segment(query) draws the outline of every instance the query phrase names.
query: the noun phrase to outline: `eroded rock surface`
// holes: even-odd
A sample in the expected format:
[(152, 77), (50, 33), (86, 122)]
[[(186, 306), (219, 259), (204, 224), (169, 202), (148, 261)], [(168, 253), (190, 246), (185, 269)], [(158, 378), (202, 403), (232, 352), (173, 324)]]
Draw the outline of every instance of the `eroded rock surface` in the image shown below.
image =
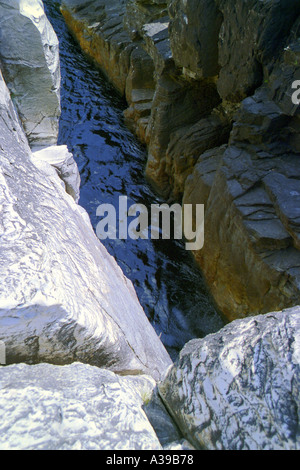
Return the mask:
[(52, 166), (57, 170), (58, 175), (62, 180), (65, 184), (66, 192), (72, 196), (77, 203), (79, 201), (80, 193), (80, 176), (78, 168), (73, 156), (68, 150), (67, 146), (63, 145), (58, 146), (53, 146), (47, 147), (38, 151), (33, 152), (34, 159), (46, 162)]
[(190, 341), (181, 352), (179, 358), (163, 383), (159, 387), (160, 394), (168, 409), (186, 438), (198, 449), (221, 450), (295, 450), (300, 448), (299, 410), (300, 384), (300, 306), (292, 309), (235, 321), (225, 327), (217, 333), (202, 339)]
[(6, 344), (6, 363), (26, 362), (30, 363), (47, 362), (58, 364), (66, 364), (77, 361), (108, 368), (121, 373), (147, 373), (158, 379), (162, 376), (171, 362), (169, 357), (142, 309), (132, 285), (124, 276), (120, 268), (96, 237), (86, 213), (65, 190), (65, 185), (58, 176), (56, 170), (46, 162), (37, 159), (32, 155), (2, 76), (0, 82), (0, 199), (1, 203), (0, 290), (0, 340)]
[[(220, 310), (230, 319), (277, 310), (298, 304), (300, 296), (299, 239), (299, 177), (300, 171), (299, 106), (292, 104), (292, 83), (300, 78), (300, 4), (294, 0), (271, 2), (267, 0), (226, 1), (220, 0), (175, 0), (157, 2), (149, 0), (107, 1), (62, 0), (62, 10), (70, 29), (79, 40), (84, 50), (90, 54), (126, 97), (129, 105), (125, 115), (128, 124), (148, 147), (146, 175), (158, 192), (170, 201), (177, 200), (187, 204), (205, 204), (205, 244), (202, 250), (195, 252), (195, 258), (202, 269)], [(108, 50), (111, 58), (106, 60)]]
[(1, 69), (19, 114), (27, 136), (32, 147), (43, 147), (56, 144), (58, 135), (58, 124), (60, 113), (60, 79), (59, 46), (58, 40), (54, 31), (45, 14), (42, 0), (29, 1), (21, 0), (1, 0), (0, 5), (0, 51)]
[(162, 450), (161, 445), (143, 409), (145, 397), (150, 394), (155, 384), (154, 380), (146, 376), (135, 377), (131, 376), (121, 377), (109, 371), (78, 363), (66, 366), (56, 366), (48, 364), (41, 364), (33, 366), (22, 364), (0, 367), (0, 450)]

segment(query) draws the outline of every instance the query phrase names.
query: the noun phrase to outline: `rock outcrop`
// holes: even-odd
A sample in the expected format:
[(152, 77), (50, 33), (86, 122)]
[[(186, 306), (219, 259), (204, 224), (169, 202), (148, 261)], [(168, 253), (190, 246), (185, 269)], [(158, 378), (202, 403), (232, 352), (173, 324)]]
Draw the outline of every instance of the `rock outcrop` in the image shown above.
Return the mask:
[(43, 147), (56, 144), (58, 135), (58, 122), (60, 114), (60, 78), (59, 45), (56, 35), (44, 12), (43, 2), (39, 0), (32, 2), (20, 0), (0, 0), (0, 53), (1, 69), (30, 143), (31, 147)]
[(1, 225), (0, 268), (1, 283), (0, 292), (0, 340), (5, 343), (7, 364), (22, 362), (32, 363), (43, 362), (66, 364), (77, 361), (108, 368), (120, 373), (146, 373), (158, 379), (163, 375), (171, 361), (140, 305), (132, 285), (125, 277), (115, 261), (107, 252), (94, 233), (87, 214), (65, 190), (65, 185), (59, 178), (55, 169), (45, 161), (34, 157), (30, 150), (5, 84), (1, 76), (0, 83), (0, 177)]
[(33, 366), (22, 364), (0, 367), (0, 450), (162, 450), (161, 445), (143, 409), (145, 397), (150, 394), (156, 382), (148, 376), (132, 377), (120, 377), (109, 371), (78, 363), (66, 366), (56, 366), (48, 364), (41, 364)]
[(205, 204), (205, 244), (202, 250), (195, 252), (196, 260), (201, 267), (219, 308), (230, 319), (277, 310), (298, 304), (300, 297), (299, 242), (299, 107), (292, 103), (292, 83), (300, 78), (299, 18), (300, 6), (295, 0), (266, 1), (180, 0), (160, 1), (150, 0), (106, 1), (62, 0), (62, 11), (69, 27), (84, 49), (104, 71), (127, 100), (126, 121), (148, 147), (147, 176), (157, 190), (168, 200), (176, 199), (186, 204)]
[(200, 340), (192, 340), (183, 348), (178, 359), (163, 383), (159, 385), (160, 394), (169, 411), (185, 436), (198, 449), (221, 450), (300, 450), (299, 410), (300, 384), (300, 307), (292, 309), (235, 321), (225, 327), (217, 333)]
[(78, 168), (73, 156), (68, 150), (67, 145), (60, 145), (58, 146), (53, 146), (47, 147), (37, 151), (33, 152), (34, 159), (46, 162), (56, 169), (58, 175), (64, 183), (66, 192), (72, 196), (77, 203), (80, 197), (80, 176)]
[[(10, 93), (0, 72), (0, 364), (0, 386), (0, 449), (5, 450), (75, 450), (79, 449), (116, 450), (161, 450), (162, 446), (153, 425), (162, 437), (162, 443), (170, 449), (192, 448), (181, 436), (155, 392), (156, 380), (162, 379), (172, 362), (142, 309), (132, 285), (95, 235), (87, 212), (78, 205), (80, 178), (76, 163), (65, 145), (56, 146), (59, 113), (50, 114), (59, 103), (59, 60), (56, 37), (44, 13), (42, 1), (21, 1), (0, 2), (0, 41), (1, 68), (10, 81)], [(22, 55), (23, 47), (31, 34), (31, 49)], [(147, 403), (150, 421), (144, 410)], [(161, 421), (167, 425), (161, 432)], [(38, 112), (44, 117), (40, 122)]]

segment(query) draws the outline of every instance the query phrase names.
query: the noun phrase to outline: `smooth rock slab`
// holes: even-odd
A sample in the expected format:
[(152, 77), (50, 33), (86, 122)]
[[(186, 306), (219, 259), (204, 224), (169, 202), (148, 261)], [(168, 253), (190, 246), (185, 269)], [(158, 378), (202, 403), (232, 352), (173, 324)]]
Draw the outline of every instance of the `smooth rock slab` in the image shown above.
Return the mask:
[(22, 364), (5, 367), (0, 367), (0, 450), (158, 450), (162, 447), (142, 408), (144, 398), (153, 389), (155, 382), (148, 376), (132, 377), (120, 377), (111, 372), (78, 363), (67, 366), (55, 366), (47, 364), (32, 366)]
[(31, 146), (44, 146), (55, 145), (57, 142), (60, 111), (60, 78), (59, 43), (56, 35), (44, 12), (43, 2), (39, 0), (0, 0), (0, 57), (2, 64), (2, 71), (13, 98)]
[(290, 309), (232, 322), (217, 333), (208, 336), (204, 339), (190, 341), (183, 349), (178, 360), (159, 389), (161, 397), (186, 438), (197, 448), (224, 450), (291, 450), (300, 449), (299, 411), (300, 407), (300, 306)]
[(158, 380), (172, 362), (140, 305), (132, 284), (123, 274), (120, 268), (97, 238), (86, 213), (66, 192), (63, 184), (53, 167), (46, 162), (35, 159), (31, 153), (6, 87), (0, 74), (0, 299), (0, 340), (5, 343), (7, 364), (22, 362), (32, 363), (47, 362), (62, 365), (78, 361), (111, 369), (116, 372), (133, 374), (146, 373)]

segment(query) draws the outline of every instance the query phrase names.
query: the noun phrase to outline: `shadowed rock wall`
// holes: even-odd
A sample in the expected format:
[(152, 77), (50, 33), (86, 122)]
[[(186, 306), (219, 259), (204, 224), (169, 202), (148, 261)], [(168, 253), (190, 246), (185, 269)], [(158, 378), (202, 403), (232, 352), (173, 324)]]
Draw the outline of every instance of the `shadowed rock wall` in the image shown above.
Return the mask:
[(70, 28), (84, 49), (106, 73), (109, 78), (126, 97), (129, 106), (124, 115), (128, 124), (148, 147), (147, 176), (156, 189), (169, 201), (206, 205), (204, 249), (194, 253), (219, 307), (229, 319), (266, 312), (296, 305), (300, 299), (299, 226), (300, 165), (299, 160), (299, 108), (291, 102), (292, 83), (300, 77), (299, 1), (265, 1), (251, 0), (235, 2), (219, 0), (123, 1), (106, 1), (62, 0), (62, 11)]

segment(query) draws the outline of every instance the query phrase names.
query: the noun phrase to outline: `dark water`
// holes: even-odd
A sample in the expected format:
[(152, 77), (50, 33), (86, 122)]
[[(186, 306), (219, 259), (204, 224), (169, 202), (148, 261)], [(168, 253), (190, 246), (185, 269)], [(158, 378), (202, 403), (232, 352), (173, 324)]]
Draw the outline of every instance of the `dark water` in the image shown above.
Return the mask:
[[(64, 21), (59, 12), (58, 3), (49, 0), (45, 2), (47, 14), (58, 36), (60, 43), (62, 82), (62, 114), (60, 124), (59, 144), (67, 144), (69, 149), (74, 155), (81, 174), (81, 197), (79, 203), (89, 212), (94, 229), (101, 218), (95, 216), (99, 204), (108, 203), (118, 207), (119, 196), (128, 195), (128, 206), (134, 203), (141, 203), (147, 206), (163, 203), (153, 192), (145, 180), (144, 171), (146, 160), (146, 151), (126, 127), (123, 123), (123, 114), (126, 104), (99, 71), (95, 69), (83, 55), (66, 28)], [(215, 310), (205, 286), (201, 273), (195, 264), (191, 254), (185, 250), (183, 242), (176, 240), (129, 240), (106, 240), (102, 243), (115, 258), (126, 276), (132, 280), (141, 304), (153, 326), (173, 358), (188, 340), (197, 337), (202, 337), (221, 328), (224, 322)]]

